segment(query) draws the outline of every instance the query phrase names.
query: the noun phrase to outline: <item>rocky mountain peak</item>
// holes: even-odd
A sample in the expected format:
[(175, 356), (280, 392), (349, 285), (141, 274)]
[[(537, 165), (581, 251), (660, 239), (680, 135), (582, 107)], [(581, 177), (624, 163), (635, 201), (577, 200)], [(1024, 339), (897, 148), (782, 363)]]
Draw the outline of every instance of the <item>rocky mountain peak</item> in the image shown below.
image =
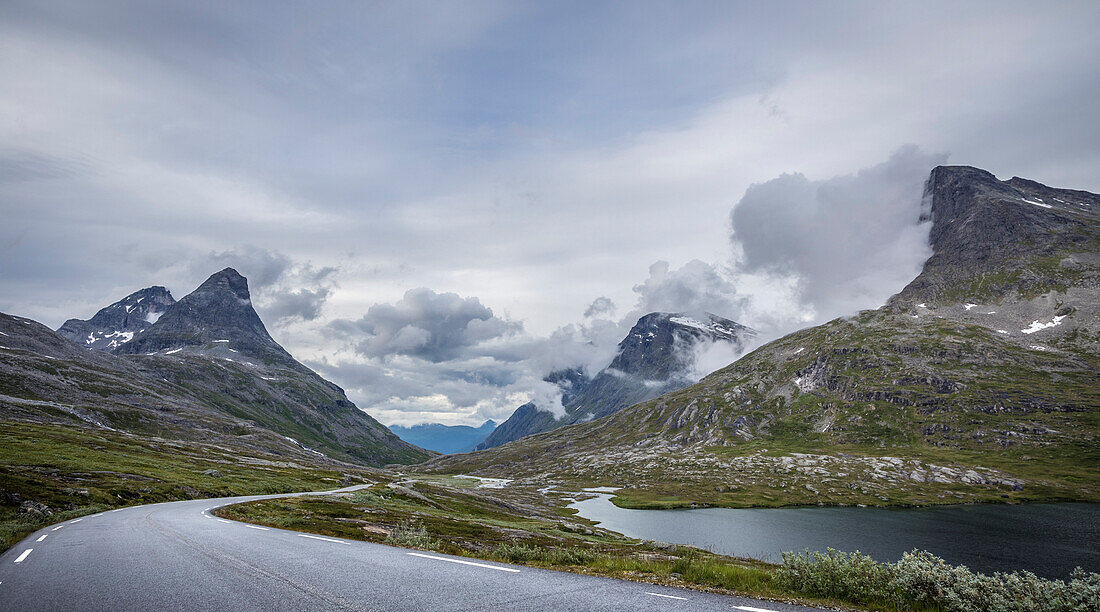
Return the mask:
[(739, 349), (743, 348), (745, 340), (756, 335), (754, 330), (731, 320), (709, 313), (698, 314), (655, 312), (642, 316), (619, 345), (619, 351), (609, 367), (619, 372), (649, 380), (665, 381), (676, 376), (686, 375), (690, 371), (693, 361), (693, 350), (697, 345), (707, 342), (730, 342)]
[(232, 267), (226, 267), (226, 268), (212, 275), (197, 288), (194, 293), (206, 293), (229, 292), (238, 299), (250, 303), (250, 295), (247, 283), (247, 279)]
[(758, 334), (755, 330), (731, 320), (709, 313), (685, 313), (655, 312), (642, 316), (619, 344), (619, 351), (610, 364), (590, 379), (579, 369), (563, 370), (551, 373), (544, 379), (561, 387), (564, 417), (558, 418), (530, 403), (521, 406), (476, 448), (480, 450), (494, 447), (522, 437), (606, 416), (632, 405), (691, 384), (695, 361), (695, 349), (708, 342), (723, 342), (731, 344), (739, 354), (744, 350), (746, 342)]
[(133, 293), (119, 301), (100, 310), (90, 320), (71, 319), (67, 321), (57, 330), (58, 334), (83, 346), (97, 350), (110, 351), (130, 340), (133, 336), (155, 323), (159, 318), (175, 301), (170, 292), (162, 286), (153, 286)]
[(265, 361), (271, 360), (296, 364), (287, 352), (273, 340), (252, 305), (246, 279), (231, 267), (213, 274), (195, 290), (167, 309), (157, 322), (138, 334), (129, 342), (119, 347), (115, 352), (133, 354), (175, 353), (181, 351), (206, 354), (232, 360), (250, 358)]
[(949, 303), (986, 298), (999, 299), (1007, 295), (1027, 295), (1042, 288), (1067, 283), (1066, 272), (1058, 267), (1060, 260), (1096, 248), (1088, 246), (1097, 239), (1100, 223), (1100, 196), (1082, 191), (1051, 188), (1035, 181), (1016, 177), (1003, 182), (987, 171), (967, 166), (939, 166), (932, 171), (925, 189), (925, 199), (929, 200), (932, 223), (929, 240), (933, 253), (925, 263), (922, 273), (890, 302), (906, 304), (924, 302)]

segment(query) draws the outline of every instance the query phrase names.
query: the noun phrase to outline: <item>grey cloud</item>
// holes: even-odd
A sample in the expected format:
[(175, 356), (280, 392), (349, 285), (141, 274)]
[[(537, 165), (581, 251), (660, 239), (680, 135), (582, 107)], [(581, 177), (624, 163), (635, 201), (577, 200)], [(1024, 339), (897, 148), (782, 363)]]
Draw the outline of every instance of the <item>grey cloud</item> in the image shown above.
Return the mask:
[(276, 321), (298, 318), (307, 321), (317, 320), (321, 313), (321, 308), (331, 293), (330, 288), (322, 287), (315, 290), (305, 289), (276, 291), (269, 294), (268, 298), (269, 302), (264, 311)]
[(9, 150), (0, 150), (0, 184), (47, 179), (54, 179), (86, 173), (89, 167), (86, 161), (79, 158), (64, 158), (32, 152)]
[(463, 298), (453, 293), (438, 293), (426, 288), (409, 289), (396, 304), (378, 304), (371, 306), (363, 317), (355, 321), (338, 320), (330, 324), (332, 330), (346, 333), (354, 330), (362, 339), (356, 343), (356, 351), (367, 357), (383, 357), (389, 355), (410, 355), (432, 362), (439, 362), (458, 358), (483, 342), (522, 332), (522, 324), (497, 317), (475, 297)]
[(321, 316), (322, 308), (337, 286), (335, 278), (339, 270), (333, 266), (314, 267), (310, 262), (298, 262), (285, 253), (248, 244), (217, 252), (212, 251), (190, 260), (188, 267), (190, 275), (197, 282), (215, 271), (228, 266), (236, 269), (248, 279), (255, 306), (267, 323), (278, 327), (285, 326), (295, 321), (314, 321)]
[(586, 309), (584, 313), (584, 318), (590, 318), (602, 315), (609, 315), (613, 314), (616, 308), (614, 302), (609, 298), (601, 296), (595, 299)]
[(634, 286), (633, 290), (638, 297), (635, 309), (627, 318), (635, 319), (647, 313), (656, 311), (673, 312), (708, 312), (735, 319), (740, 313), (740, 303), (735, 286), (718, 266), (698, 260), (693, 260), (678, 269), (672, 269), (666, 261), (654, 262), (649, 269), (649, 277), (642, 283)]
[(930, 253), (927, 243), (928, 225), (917, 223), (921, 214), (923, 185), (932, 167), (945, 161), (946, 155), (924, 153), (914, 146), (899, 148), (887, 161), (852, 174), (813, 182), (800, 173), (783, 175), (765, 183), (752, 185), (731, 212), (732, 242), (739, 255), (737, 271), (795, 277), (800, 299), (822, 318), (878, 305), (912, 279)]
[(194, 265), (202, 270), (210, 270), (215, 271), (224, 267), (230, 266), (235, 268), (249, 279), (250, 288), (254, 290), (265, 288), (279, 281), (291, 266), (291, 259), (283, 253), (249, 245), (221, 252), (211, 252), (205, 257), (195, 262)]
[(349, 395), (387, 422), (421, 422), (452, 410), (469, 418), (505, 418), (519, 405), (530, 401), (553, 414), (562, 412), (560, 388), (541, 379), (550, 371), (581, 365), (594, 371), (605, 366), (611, 357), (605, 350), (619, 340), (618, 325), (606, 319), (595, 319), (584, 325), (568, 325), (543, 338), (526, 334), (519, 323), (500, 318), (477, 298), (419, 288), (407, 292), (398, 302), (372, 305), (361, 319), (337, 319), (324, 326), (325, 333), (350, 348), (351, 357), (318, 360), (315, 365), (348, 387)]

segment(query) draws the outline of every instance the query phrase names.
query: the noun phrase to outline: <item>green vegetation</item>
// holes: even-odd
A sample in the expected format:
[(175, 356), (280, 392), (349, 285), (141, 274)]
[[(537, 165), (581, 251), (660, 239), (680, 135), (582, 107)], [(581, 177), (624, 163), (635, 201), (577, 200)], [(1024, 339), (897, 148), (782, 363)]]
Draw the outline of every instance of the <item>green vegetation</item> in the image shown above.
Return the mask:
[(978, 610), (993, 612), (1068, 612), (1100, 609), (1100, 573), (1086, 573), (1078, 567), (1068, 581), (1043, 579), (1030, 572), (995, 573), (991, 576), (972, 572), (964, 566), (953, 566), (925, 551), (908, 552), (895, 564), (876, 563), (873, 559), (858, 552), (844, 553), (829, 549), (825, 552), (784, 553), (784, 563), (774, 573), (775, 582), (781, 587), (794, 592), (844, 601), (879, 609), (914, 610), (928, 609), (955, 612)]
[(277, 457), (231, 453), (224, 448), (141, 437), (99, 429), (10, 421), (4, 421), (0, 437), (0, 546), (5, 550), (28, 534), (48, 524), (117, 507), (182, 499), (332, 489), (354, 477), (357, 482), (372, 478), (373, 473), (347, 466), (333, 467), (305, 466), (279, 461)]
[(429, 550), (436, 550), (440, 548), (442, 544), (441, 540), (429, 536), (425, 527), (421, 525), (416, 525), (411, 522), (400, 522), (386, 535), (386, 542), (395, 546), (424, 549)]
[(569, 516), (563, 500), (528, 487), (509, 486), (505, 489), (471, 489), (469, 479), (446, 477), (380, 483), (354, 493), (260, 501), (219, 508), (214, 513), (226, 518), (332, 536), (376, 542), (490, 560), (769, 599), (879, 610), (918, 611), (993, 610), (1100, 610), (1100, 575), (1077, 572), (1070, 581), (1045, 580), (1026, 572), (988, 576), (950, 565), (928, 553), (914, 551), (895, 564), (877, 563), (865, 555), (835, 552), (786, 554), (781, 565), (719, 555), (692, 547), (631, 539), (593, 526), (587, 519)]
[[(727, 557), (688, 547), (634, 540), (596, 527), (585, 519), (573, 516), (562, 499), (542, 494), (533, 488), (477, 489), (473, 480), (454, 477), (432, 478), (379, 483), (351, 493), (313, 497), (296, 497), (245, 503), (216, 509), (214, 513), (220, 517), (335, 537), (364, 540), (490, 560), (523, 564), (729, 593), (747, 593), (780, 599), (790, 594), (774, 585), (773, 566), (753, 560)], [(813, 597), (802, 597), (808, 601), (826, 601)]]
[[(977, 502), (1100, 501), (1100, 388), (1096, 384), (1096, 355), (1035, 350), (1015, 343), (986, 328), (944, 318), (911, 316), (882, 308), (803, 330), (761, 347), (690, 387), (638, 405), (598, 421), (571, 426), (483, 452), (439, 458), (415, 469), (437, 473), (458, 473), (551, 480), (565, 487), (622, 486), (612, 502), (629, 508), (662, 508), (704, 505), (732, 507), (819, 505), (928, 505)], [(1081, 331), (1066, 346), (1088, 346)]]

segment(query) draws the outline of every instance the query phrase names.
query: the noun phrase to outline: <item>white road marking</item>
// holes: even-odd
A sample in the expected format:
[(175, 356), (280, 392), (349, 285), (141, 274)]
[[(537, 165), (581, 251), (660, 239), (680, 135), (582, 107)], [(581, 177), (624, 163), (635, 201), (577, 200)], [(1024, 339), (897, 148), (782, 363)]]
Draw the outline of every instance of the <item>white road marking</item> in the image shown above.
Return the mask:
[(741, 610), (747, 612), (776, 612), (773, 610), (753, 607), (747, 606), (734, 606), (734, 610), (735, 609)]
[(246, 527), (261, 530), (268, 530), (268, 528), (254, 525), (245, 525)]
[(34, 549), (26, 549), (19, 557), (14, 560), (15, 563), (20, 563), (26, 559), (33, 550)]
[(650, 592), (646, 592), (647, 595), (671, 599), (680, 600), (688, 600), (684, 597), (674, 596), (656, 593)]
[(520, 570), (512, 568), (498, 566), (462, 560), (436, 556), (413, 552), (409, 552), (408, 555), (454, 563), (479, 567), (501, 571), (515, 573), (519, 573)]
[(84, 519), (80, 518), (77, 518), (70, 522), (70, 524), (74, 523), (79, 522)]
[(119, 508), (109, 511), (110, 512), (117, 512), (122, 510), (125, 508)]
[(216, 519), (220, 522), (228, 524), (232, 521), (230, 521), (222, 519)]
[(48, 537), (48, 534), (44, 534), (35, 541), (37, 542), (41, 542)]
[(319, 540), (330, 542), (345, 544), (349, 543), (339, 540), (306, 534), (298, 534), (299, 537), (302, 537)]
[(65, 525), (59, 525), (55, 527), (50, 531), (56, 531), (62, 528)]

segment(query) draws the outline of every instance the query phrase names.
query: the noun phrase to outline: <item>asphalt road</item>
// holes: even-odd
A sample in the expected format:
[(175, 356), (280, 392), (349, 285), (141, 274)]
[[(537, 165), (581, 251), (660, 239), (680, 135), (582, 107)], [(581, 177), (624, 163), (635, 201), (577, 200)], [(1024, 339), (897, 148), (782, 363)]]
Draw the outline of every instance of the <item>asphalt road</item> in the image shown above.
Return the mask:
[(35, 533), (0, 556), (0, 610), (145, 610), (410, 610), (575, 610), (579, 611), (622, 610), (688, 611), (695, 610), (790, 611), (806, 608), (597, 577), (489, 562), (249, 525), (210, 516), (210, 508), (274, 495), (176, 502), (124, 508), (52, 525)]

